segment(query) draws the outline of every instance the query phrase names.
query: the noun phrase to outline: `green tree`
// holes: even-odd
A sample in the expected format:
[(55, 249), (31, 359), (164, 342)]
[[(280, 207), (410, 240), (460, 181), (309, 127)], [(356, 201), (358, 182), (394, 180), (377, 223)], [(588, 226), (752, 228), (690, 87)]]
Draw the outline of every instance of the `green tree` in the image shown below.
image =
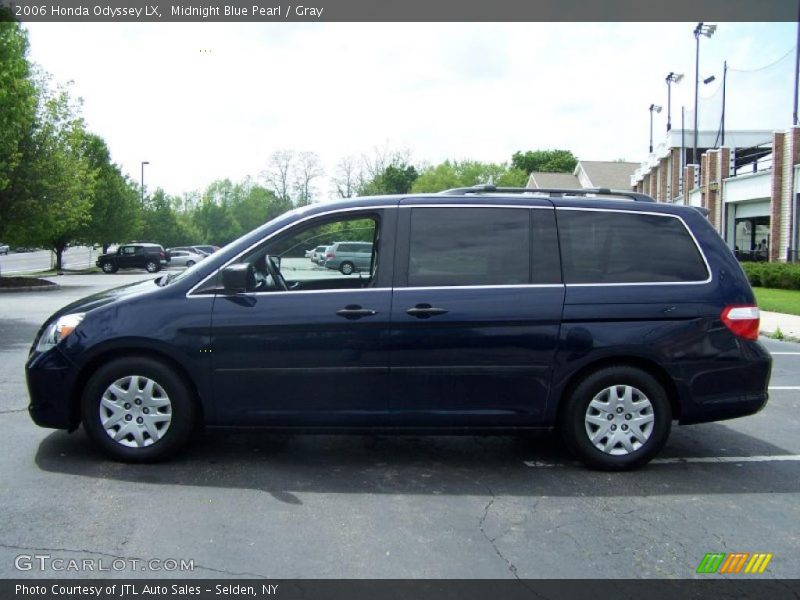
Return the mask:
[(253, 184), (249, 179), (242, 184), (243, 194), (232, 207), (233, 216), (241, 227), (240, 235), (244, 234), (292, 208), (288, 202), (283, 202), (273, 193), (262, 186)]
[(241, 227), (234, 217), (232, 209), (228, 204), (218, 205), (210, 197), (204, 197), (200, 205), (193, 213), (193, 222), (204, 242), (222, 246), (226, 244), (239, 236)]
[(90, 220), (95, 181), (94, 174), (84, 154), (85, 126), (79, 114), (79, 104), (72, 101), (64, 88), (51, 89), (46, 79), (42, 78), (37, 84), (39, 91), (39, 105), (30, 143), (24, 145), (22, 159), (16, 173), (12, 192), (16, 195), (15, 208), (11, 216), (14, 223), (16, 240), (27, 245), (36, 245), (52, 249), (56, 255), (56, 269), (61, 269), (63, 252), (68, 244), (80, 238), (81, 233)]
[(413, 166), (401, 161), (391, 163), (370, 180), (366, 181), (360, 186), (358, 191), (360, 195), (402, 194), (410, 192), (414, 183), (418, 177), (417, 169)]
[(103, 245), (103, 252), (107, 251), (109, 245), (114, 242), (123, 242), (135, 237), (141, 226), (141, 208), (139, 195), (135, 185), (122, 174), (118, 166), (110, 162), (110, 153), (104, 140), (96, 135), (87, 133), (83, 145), (83, 154), (96, 178), (92, 202), (91, 219), (80, 235), (81, 240), (90, 244), (99, 243)]
[(21, 186), (13, 184), (19, 176), (18, 169), (23, 158), (25, 146), (30, 146), (37, 109), (37, 89), (32, 77), (30, 65), (26, 57), (28, 48), (27, 34), (20, 24), (14, 20), (10, 8), (0, 6), (0, 233), (5, 239), (5, 234), (10, 228), (13, 203), (21, 201)]
[(194, 237), (196, 233), (185, 219), (180, 219), (177, 213), (173, 208), (173, 199), (166, 194), (163, 189), (158, 188), (152, 196), (147, 199), (145, 208), (143, 212), (143, 224), (140, 238), (144, 241), (158, 243), (166, 247), (195, 243)]
[(515, 152), (512, 157), (512, 166), (523, 171), (528, 175), (532, 172), (572, 172), (575, 168), (578, 161), (571, 151), (565, 150), (536, 150), (538, 151)]
[(502, 163), (483, 163), (475, 161), (448, 161), (437, 165), (425, 168), (413, 184), (412, 192), (419, 193), (437, 192), (452, 188), (468, 187), (480, 184), (492, 183), (499, 186), (514, 187), (523, 187), (527, 180), (527, 175), (522, 171)]

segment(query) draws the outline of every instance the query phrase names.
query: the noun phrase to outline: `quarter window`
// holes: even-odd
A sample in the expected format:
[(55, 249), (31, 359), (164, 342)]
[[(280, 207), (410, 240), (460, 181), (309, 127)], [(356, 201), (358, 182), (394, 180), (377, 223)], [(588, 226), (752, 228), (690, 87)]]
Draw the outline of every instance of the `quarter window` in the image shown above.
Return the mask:
[(510, 285), (528, 283), (530, 274), (530, 224), (529, 209), (501, 208), (460, 208), (412, 208), (408, 272), (408, 286)]
[(668, 216), (603, 211), (559, 210), (557, 215), (565, 282), (578, 284), (595, 283), (620, 283), (699, 282), (708, 279), (708, 272), (696, 244), (680, 219)]

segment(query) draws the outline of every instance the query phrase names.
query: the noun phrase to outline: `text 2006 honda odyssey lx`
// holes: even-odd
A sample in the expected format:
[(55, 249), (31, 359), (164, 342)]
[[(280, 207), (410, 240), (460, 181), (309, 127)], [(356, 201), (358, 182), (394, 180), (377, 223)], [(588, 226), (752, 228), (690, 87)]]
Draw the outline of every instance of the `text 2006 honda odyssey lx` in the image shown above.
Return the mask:
[[(771, 358), (757, 340), (759, 315), (751, 288), (734, 256), (697, 208), (654, 203), (649, 197), (627, 192), (499, 189), (486, 186), (423, 196), (364, 198), (310, 206), (282, 215), (181, 273), (97, 294), (59, 310), (39, 330), (26, 366), (32, 418), (41, 426), (73, 430), (82, 423), (91, 438), (110, 456), (131, 462), (164, 458), (183, 446), (195, 426), (259, 426), (289, 430), (340, 432), (383, 431), (506, 433), (558, 427), (571, 451), (589, 466), (619, 470), (647, 463), (666, 443), (673, 420), (687, 424), (751, 415), (766, 405)], [(372, 242), (371, 267), (346, 274), (316, 266), (304, 257), (307, 250), (342, 240)]]

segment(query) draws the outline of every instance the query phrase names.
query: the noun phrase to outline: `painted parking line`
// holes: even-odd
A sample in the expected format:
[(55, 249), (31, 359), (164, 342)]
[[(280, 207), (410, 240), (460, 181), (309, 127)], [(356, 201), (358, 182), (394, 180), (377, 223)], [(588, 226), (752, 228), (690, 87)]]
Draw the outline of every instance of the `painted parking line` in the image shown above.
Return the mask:
[[(699, 463), (710, 464), (738, 463), (753, 462), (800, 462), (800, 454), (796, 455), (773, 455), (739, 456), (697, 457), (676, 457), (656, 459), (651, 460), (649, 464), (654, 465)], [(533, 468), (550, 468), (567, 466), (571, 464), (577, 465), (577, 462), (571, 463), (554, 463), (542, 461), (522, 461), (525, 466)]]
[(781, 355), (800, 356), (800, 352), (770, 352), (771, 355), (776, 356)]
[(656, 459), (651, 460), (651, 464), (671, 464), (694, 463), (730, 463), (753, 462), (789, 462), (800, 461), (800, 455), (760, 455), (756, 456), (743, 456), (733, 457), (729, 456), (721, 457), (676, 457)]
[(772, 391), (779, 390), (800, 390), (800, 386), (770, 386), (769, 385), (768, 390)]

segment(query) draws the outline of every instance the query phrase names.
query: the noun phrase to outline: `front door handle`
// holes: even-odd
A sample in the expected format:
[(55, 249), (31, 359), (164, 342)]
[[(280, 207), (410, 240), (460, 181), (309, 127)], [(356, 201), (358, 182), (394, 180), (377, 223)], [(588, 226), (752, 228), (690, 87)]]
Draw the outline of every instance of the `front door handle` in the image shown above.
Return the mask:
[(376, 315), (378, 311), (363, 308), (359, 305), (347, 305), (346, 307), (337, 311), (336, 314), (349, 320), (353, 320)]
[(423, 319), (447, 313), (448, 310), (441, 308), (434, 307), (429, 304), (417, 304), (415, 307), (411, 308), (406, 311), (408, 315)]

